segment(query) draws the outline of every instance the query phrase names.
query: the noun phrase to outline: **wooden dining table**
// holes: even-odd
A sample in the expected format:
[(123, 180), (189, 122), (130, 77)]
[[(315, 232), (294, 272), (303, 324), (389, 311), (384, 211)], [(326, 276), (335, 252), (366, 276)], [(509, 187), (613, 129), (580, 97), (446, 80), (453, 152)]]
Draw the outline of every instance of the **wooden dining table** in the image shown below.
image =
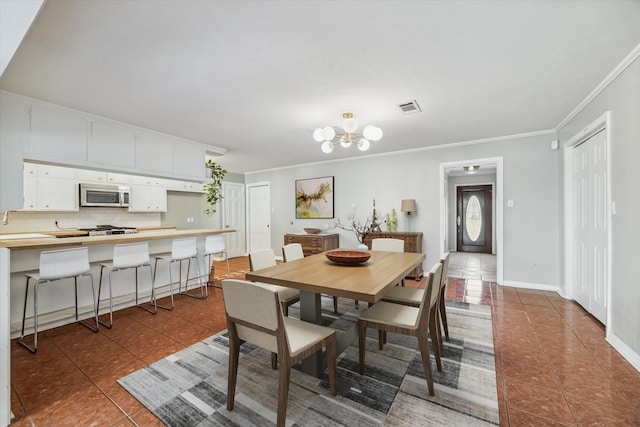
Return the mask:
[[(365, 263), (354, 265), (341, 265), (327, 259), (324, 252), (256, 271), (244, 273), (247, 280), (284, 286), (300, 290), (300, 319), (306, 321), (322, 325), (321, 306), (321, 293), (370, 303), (377, 302), (394, 286), (425, 259), (426, 255), (421, 253), (407, 253), (376, 251), (369, 251), (371, 257)], [(319, 378), (324, 370), (321, 353), (308, 357), (302, 364), (302, 370)], [(338, 354), (345, 350), (357, 337), (357, 325), (338, 336)]]

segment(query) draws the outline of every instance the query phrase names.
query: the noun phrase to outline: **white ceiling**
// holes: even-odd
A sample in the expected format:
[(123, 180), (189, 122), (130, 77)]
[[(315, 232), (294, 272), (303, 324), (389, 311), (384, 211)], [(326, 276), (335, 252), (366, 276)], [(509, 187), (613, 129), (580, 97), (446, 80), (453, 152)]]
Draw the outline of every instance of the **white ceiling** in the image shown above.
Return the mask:
[[(554, 129), (640, 42), (640, 1), (348, 1), (120, 1), (48, 0), (1, 78), (0, 89), (227, 149), (227, 153), (217, 161), (234, 173), (361, 155), (357, 148), (338, 148), (326, 156), (311, 136), (312, 128), (339, 123), (342, 112), (351, 111), (361, 123), (382, 127), (385, 136), (368, 151), (372, 154)], [(424, 112), (403, 116), (396, 104), (416, 99)]]

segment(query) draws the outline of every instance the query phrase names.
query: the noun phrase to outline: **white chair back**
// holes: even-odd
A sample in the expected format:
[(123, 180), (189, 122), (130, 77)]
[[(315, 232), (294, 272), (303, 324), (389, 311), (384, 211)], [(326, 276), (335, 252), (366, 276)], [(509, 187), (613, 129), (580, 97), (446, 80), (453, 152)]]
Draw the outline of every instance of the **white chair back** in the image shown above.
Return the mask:
[(220, 253), (225, 252), (226, 248), (225, 236), (222, 234), (218, 234), (216, 235), (211, 235), (206, 237), (205, 244), (205, 254), (216, 254)]
[(41, 252), (39, 271), (40, 280), (52, 280), (79, 275), (90, 272), (90, 268), (88, 254), (88, 247), (71, 248), (58, 250), (46, 251)]
[(419, 312), (417, 320), (418, 324), (425, 322), (424, 327), (427, 327), (426, 323), (428, 322), (430, 309), (432, 305), (436, 303), (439, 294), (442, 269), (442, 264), (438, 262), (434, 265), (430, 271), (427, 279), (427, 283), (419, 309)]
[(223, 279), (222, 284), (225, 309), (228, 316), (233, 320), (240, 320), (242, 324), (234, 322), (240, 339), (266, 349), (274, 353), (278, 353), (277, 330), (279, 323), (280, 304), (277, 292), (274, 288), (265, 286), (259, 283), (233, 279)]
[(445, 286), (448, 278), (448, 268), (449, 264), (450, 254), (448, 251), (441, 260), (442, 265), (441, 286), (441, 287)]
[(404, 240), (391, 238), (376, 238), (372, 239), (371, 246), (371, 250), (381, 251), (396, 252), (404, 252)]
[(186, 259), (197, 256), (197, 241), (196, 237), (187, 238), (174, 239), (172, 243), (172, 258), (175, 260), (179, 260)]
[(268, 248), (249, 253), (250, 269), (252, 271), (254, 271), (274, 266), (276, 265), (275, 255), (272, 249)]
[(144, 265), (150, 262), (148, 242), (142, 242), (138, 243), (115, 245), (113, 253), (113, 268), (119, 269), (130, 268)]
[(304, 258), (304, 255), (301, 243), (292, 243), (286, 245), (282, 247), (284, 261), (287, 262), (299, 259)]

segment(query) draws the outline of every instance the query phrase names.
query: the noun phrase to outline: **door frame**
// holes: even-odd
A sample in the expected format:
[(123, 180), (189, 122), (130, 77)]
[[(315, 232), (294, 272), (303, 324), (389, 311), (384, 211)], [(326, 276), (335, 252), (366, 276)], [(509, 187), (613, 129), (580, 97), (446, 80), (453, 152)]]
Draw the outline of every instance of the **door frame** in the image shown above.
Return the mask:
[(574, 290), (573, 264), (574, 260), (573, 241), (574, 241), (573, 228), (571, 224), (574, 210), (573, 197), (573, 186), (571, 185), (573, 156), (573, 148), (601, 131), (605, 131), (606, 171), (605, 176), (606, 182), (607, 200), (605, 200), (607, 226), (607, 273), (605, 280), (607, 305), (606, 314), (605, 337), (609, 338), (612, 317), (611, 312), (611, 270), (612, 258), (611, 254), (612, 240), (611, 224), (612, 220), (611, 167), (611, 112), (607, 111), (580, 131), (563, 143), (563, 167), (564, 189), (564, 216), (563, 220), (564, 234), (564, 297), (573, 300)]
[(491, 165), (496, 167), (496, 178), (494, 191), (495, 203), (495, 240), (494, 244), (496, 249), (496, 275), (497, 283), (501, 285), (504, 281), (503, 276), (503, 202), (503, 157), (493, 157), (440, 163), (439, 168), (439, 201), (440, 242), (439, 246), (440, 254), (443, 255), (446, 251), (445, 246), (448, 223), (446, 219), (447, 208), (446, 204), (448, 199), (446, 196), (447, 192), (447, 180), (445, 174), (445, 170), (453, 167), (462, 167), (470, 164), (477, 165)]
[[(245, 217), (246, 243), (245, 241), (247, 253), (250, 251), (251, 245), (251, 237), (252, 231), (250, 225), (250, 213), (252, 208), (250, 198), (250, 189), (256, 187), (262, 187), (266, 186), (270, 189), (270, 181), (261, 181), (263, 182), (258, 182), (246, 184), (245, 193), (245, 202), (246, 210)], [(270, 218), (271, 211), (268, 212), (269, 218), (269, 224), (271, 223)], [(270, 247), (272, 240), (272, 236), (270, 236)], [(271, 227), (269, 227), (269, 231), (271, 234)]]

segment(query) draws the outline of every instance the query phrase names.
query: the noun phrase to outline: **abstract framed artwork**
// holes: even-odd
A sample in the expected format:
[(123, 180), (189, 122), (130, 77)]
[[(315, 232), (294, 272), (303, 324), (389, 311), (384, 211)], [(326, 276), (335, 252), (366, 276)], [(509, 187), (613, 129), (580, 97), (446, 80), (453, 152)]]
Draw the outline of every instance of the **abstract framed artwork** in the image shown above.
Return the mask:
[(325, 177), (297, 180), (295, 182), (296, 204), (296, 219), (334, 218), (334, 176), (329, 177)]

